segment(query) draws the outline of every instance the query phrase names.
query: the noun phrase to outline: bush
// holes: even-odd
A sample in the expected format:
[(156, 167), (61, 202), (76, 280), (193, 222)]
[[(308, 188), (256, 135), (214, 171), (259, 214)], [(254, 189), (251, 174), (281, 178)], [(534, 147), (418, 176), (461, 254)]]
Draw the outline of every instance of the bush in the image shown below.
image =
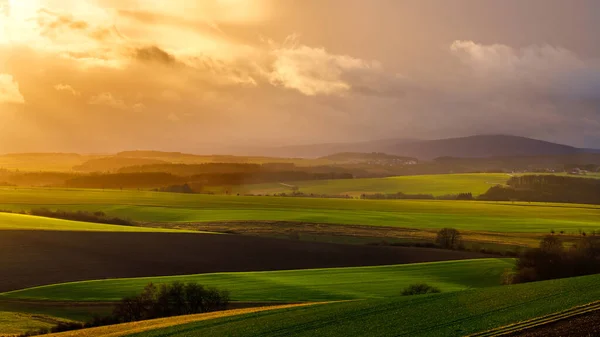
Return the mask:
[(414, 284), (410, 285), (401, 292), (402, 296), (407, 296), (418, 295), (436, 293), (440, 293), (441, 291), (437, 288), (424, 283), (417, 283), (419, 284)]

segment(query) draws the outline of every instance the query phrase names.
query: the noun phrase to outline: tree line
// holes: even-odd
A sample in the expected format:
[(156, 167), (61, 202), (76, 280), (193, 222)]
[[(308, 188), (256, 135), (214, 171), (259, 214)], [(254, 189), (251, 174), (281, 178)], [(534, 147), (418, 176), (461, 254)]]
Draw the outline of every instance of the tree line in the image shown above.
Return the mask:
[(484, 194), (478, 198), (482, 200), (499, 201), (518, 201), (541, 202), (573, 203), (592, 204), (600, 204), (600, 180), (587, 178), (565, 176), (547, 175), (524, 175), (511, 177), (506, 184), (508, 186), (493, 186)]
[(431, 194), (408, 194), (401, 192), (391, 193), (386, 194), (382, 193), (368, 194), (361, 194), (361, 199), (386, 200), (475, 200), (471, 192), (452, 194), (443, 195), (439, 196), (435, 196)]
[(593, 235), (583, 235), (579, 241), (568, 247), (564, 245), (562, 238), (558, 235), (551, 234), (541, 239), (539, 247), (526, 250), (518, 259), (514, 270), (505, 273), (503, 283), (508, 284), (521, 283), (580, 276), (600, 273), (600, 237)]
[[(85, 222), (117, 225), (126, 226), (135, 226), (136, 224), (132, 220), (109, 216), (101, 211), (90, 212), (86, 211), (76, 211), (52, 210), (45, 208), (37, 208), (29, 211), (20, 211), (19, 214), (26, 214), (36, 216), (51, 218)], [(0, 210), (3, 213), (16, 213), (10, 210)]]

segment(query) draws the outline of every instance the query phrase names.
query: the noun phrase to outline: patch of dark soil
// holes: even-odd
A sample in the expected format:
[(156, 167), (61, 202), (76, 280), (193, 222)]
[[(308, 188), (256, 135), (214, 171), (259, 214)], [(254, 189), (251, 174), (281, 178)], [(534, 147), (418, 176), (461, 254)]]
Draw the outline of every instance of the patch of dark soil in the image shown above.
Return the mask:
[(560, 321), (522, 332), (510, 336), (529, 337), (593, 337), (600, 336), (600, 311), (596, 311), (591, 313)]
[(480, 258), (490, 256), (478, 253), (422, 248), (361, 246), (273, 239), (249, 236), (184, 233), (121, 233), (42, 231), (0, 231), (0, 292), (56, 283), (95, 279), (189, 274), (217, 272), (255, 271), (379, 265)]

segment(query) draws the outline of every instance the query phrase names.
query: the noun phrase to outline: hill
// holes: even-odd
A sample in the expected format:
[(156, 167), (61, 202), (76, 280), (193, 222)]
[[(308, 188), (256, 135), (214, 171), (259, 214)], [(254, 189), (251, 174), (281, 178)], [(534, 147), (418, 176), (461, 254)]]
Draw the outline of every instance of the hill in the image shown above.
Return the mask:
[(387, 152), (383, 150), (401, 144), (414, 142), (417, 140), (411, 139), (385, 139), (383, 140), (367, 141), (359, 142), (337, 143), (310, 144), (306, 145), (297, 145), (252, 149), (246, 149), (245, 151), (262, 155), (281, 157), (288, 157), (311, 158), (323, 157), (338, 153), (358, 153)]
[[(176, 232), (172, 233), (149, 228), (122, 226), (101, 227), (105, 232), (85, 232), (99, 226), (95, 224), (82, 224), (69, 230), (61, 231), (46, 230), (42, 231), (2, 231), (0, 237), (0, 266), (3, 276), (0, 280), (0, 291), (5, 291), (52, 283), (104, 278), (194, 274), (198, 273), (338, 267), (369, 265), (379, 265), (480, 258), (489, 256), (476, 253), (412, 247), (387, 247), (346, 245), (300, 241), (293, 241), (247, 236)], [(141, 232), (122, 232), (131, 229)]]
[(461, 230), (477, 230), (495, 232), (534, 233), (547, 233), (552, 229), (569, 233), (580, 229), (590, 232), (598, 229), (598, 219), (600, 208), (594, 205), (513, 203), (469, 201), (361, 200), (303, 198), (229, 196), (221, 195), (178, 194), (127, 190), (112, 190), (0, 188), (0, 209), (27, 210), (43, 207), (68, 210), (102, 211), (111, 216), (154, 223), (244, 221), (249, 222), (266, 220), (311, 223), (319, 223), (439, 229), (445, 227), (454, 227)]
[(73, 170), (81, 172), (109, 172), (116, 171), (124, 167), (148, 165), (167, 164), (168, 162), (156, 159), (122, 157), (117, 156), (113, 157), (108, 157), (88, 160), (80, 165), (73, 166)]
[(267, 149), (263, 150), (263, 154), (300, 157), (321, 157), (341, 152), (381, 152), (400, 156), (415, 157), (422, 160), (429, 160), (440, 157), (482, 158), (504, 156), (527, 156), (560, 155), (588, 152), (591, 150), (579, 149), (571, 146), (523, 137), (506, 135), (477, 135), (466, 137), (432, 140), (419, 140), (393, 139), (365, 142), (329, 144), (320, 144), (301, 146), (291, 146)]
[[(403, 288), (417, 280), (435, 285), (444, 292), (450, 292), (498, 285), (501, 272), (513, 265), (512, 259), (479, 259), (473, 260), (366, 267), (336, 268), (281, 271), (223, 273), (144, 278), (99, 280), (57, 284), (0, 294), (0, 314), (7, 322), (12, 323), (13, 333), (23, 332), (35, 326), (44, 327), (50, 319), (56, 321), (67, 319), (85, 321), (95, 313), (108, 313), (114, 300), (139, 292), (149, 281), (157, 284), (176, 281), (189, 282), (198, 282), (206, 286), (214, 286), (229, 290), (233, 301), (231, 308), (243, 308), (249, 305), (274, 305), (288, 303), (326, 303), (333, 300), (374, 299), (399, 295)], [(65, 334), (76, 336), (99, 336), (101, 332), (122, 333), (124, 325), (89, 330), (91, 334), (78, 334), (82, 331)], [(176, 317), (159, 320), (168, 324), (161, 327), (194, 321), (198, 319), (180, 321)], [(201, 315), (218, 315), (214, 318), (226, 316), (240, 309)], [(155, 325), (153, 320), (131, 324), (147, 327)], [(0, 326), (0, 334), (10, 332), (10, 326)], [(2, 314), (2, 311), (18, 312), (20, 316)]]
[(496, 286), (500, 284), (502, 272), (507, 268), (512, 268), (515, 262), (511, 259), (477, 259), (473, 260), (435, 262), (379, 266), (294, 270), (251, 272), (221, 273), (156, 277), (98, 280), (57, 284), (8, 292), (0, 294), (0, 299), (11, 299), (45, 301), (115, 301), (127, 296), (141, 292), (148, 283), (196, 282), (211, 287), (217, 287), (229, 290), (233, 301), (303, 302), (379, 298), (400, 295), (403, 288), (415, 282), (421, 281), (435, 286), (446, 292), (477, 288)]
[(94, 158), (94, 156), (75, 154), (76, 153), (14, 153), (12, 154), (8, 154), (0, 155), (0, 169), (32, 171), (39, 171), (43, 170), (48, 171), (70, 171), (74, 165), (79, 165), (86, 161), (86, 160)]
[(396, 156), (378, 152), (365, 153), (357, 152), (342, 152), (318, 158), (330, 161), (336, 164), (345, 163), (354, 164), (363, 163), (375, 165), (413, 165), (418, 163), (418, 159), (409, 157)]
[(569, 146), (538, 140), (522, 137), (503, 135), (482, 135), (466, 137), (425, 141), (402, 144), (388, 148), (387, 152), (394, 154), (400, 154), (418, 157), (424, 159), (431, 159), (444, 156), (470, 158), (479, 158), (505, 156), (529, 156), (573, 154), (581, 151), (579, 149)]
[(492, 186), (505, 184), (511, 175), (500, 173), (483, 173), (481, 174), (459, 174), (437, 175), (402, 176), (381, 178), (344, 179), (338, 180), (320, 180), (289, 182), (285, 184), (255, 184), (240, 186), (239, 191), (243, 193), (258, 194), (269, 194), (290, 193), (293, 186), (298, 191), (306, 194), (327, 195), (348, 195), (357, 197), (364, 193), (366, 194), (385, 193), (428, 194), (436, 196), (471, 192), (475, 196), (485, 193)]
[[(24, 230), (25, 231), (65, 231), (108, 232), (180, 232), (175, 230), (154, 229), (144, 227), (115, 225), (75, 221), (19, 214), (7, 213), (0, 212), (0, 231)], [(4, 232), (1, 239), (5, 239), (8, 236), (8, 232)]]
[[(120, 326), (106, 327), (107, 331), (91, 330), (89, 335), (85, 330), (55, 336), (125, 336), (148, 337), (170, 336), (175, 337), (198, 336), (375, 336), (442, 336), (455, 337), (464, 336), (559, 312), (600, 300), (599, 275), (506, 286), (491, 287), (423, 296), (393, 297), (341, 302), (264, 311), (204, 320), (191, 318), (178, 324), (186, 316), (171, 318), (175, 326), (156, 326), (152, 321), (140, 322), (140, 330), (124, 325), (124, 333), (119, 333)], [(146, 323), (150, 328), (144, 329)]]

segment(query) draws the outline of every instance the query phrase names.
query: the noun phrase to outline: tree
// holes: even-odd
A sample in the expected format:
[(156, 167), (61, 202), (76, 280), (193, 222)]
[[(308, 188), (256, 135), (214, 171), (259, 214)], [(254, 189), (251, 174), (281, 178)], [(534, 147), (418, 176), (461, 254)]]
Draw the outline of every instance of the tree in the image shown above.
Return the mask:
[(442, 228), (437, 234), (435, 242), (441, 247), (447, 249), (456, 249), (460, 248), (462, 241), (461, 235), (459, 231), (453, 228)]
[(564, 248), (562, 240), (558, 237), (553, 235), (546, 235), (541, 239), (540, 243), (540, 247), (539, 247), (542, 252), (549, 254), (556, 254), (558, 255), (562, 253)]

